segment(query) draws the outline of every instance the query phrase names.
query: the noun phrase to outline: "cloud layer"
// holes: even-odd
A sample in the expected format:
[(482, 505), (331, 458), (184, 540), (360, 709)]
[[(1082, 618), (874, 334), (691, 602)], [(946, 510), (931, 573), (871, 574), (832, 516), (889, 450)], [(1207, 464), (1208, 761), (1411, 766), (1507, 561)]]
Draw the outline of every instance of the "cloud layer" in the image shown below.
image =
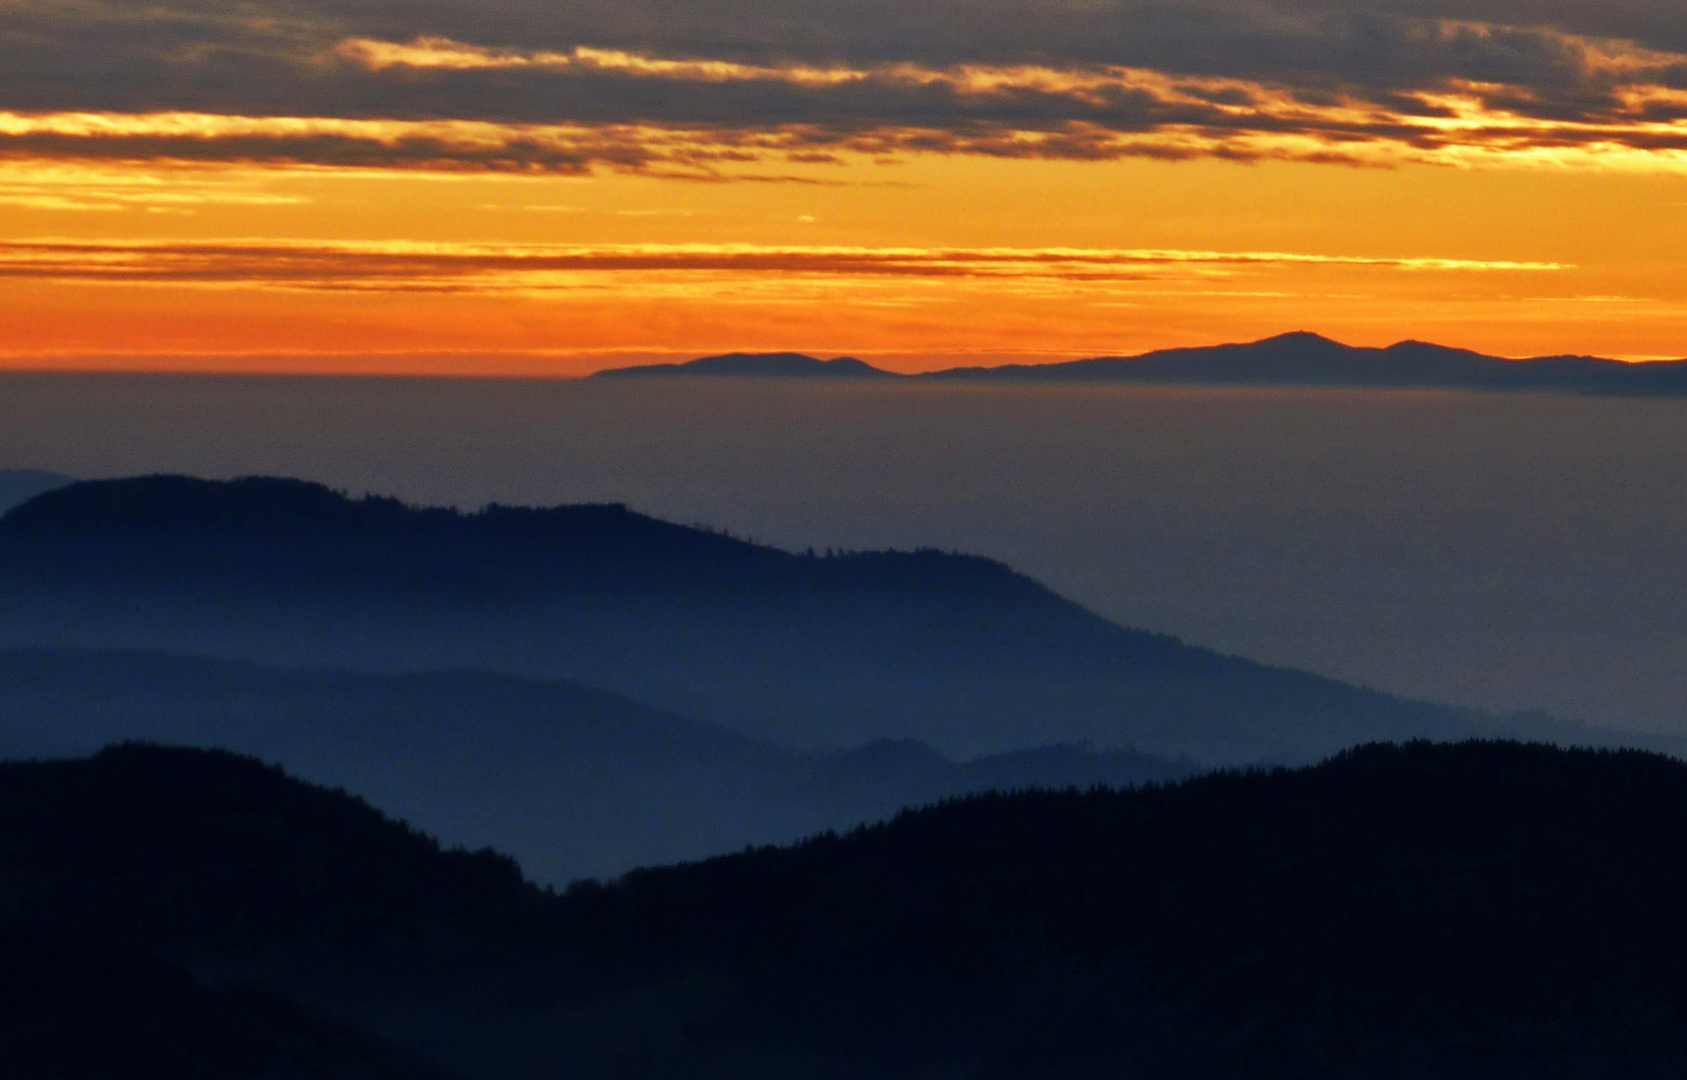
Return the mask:
[(1290, 0), (933, 0), (915, 5), (887, 0), (500, 0), (496, 4), (413, 0), (164, 0), (146, 5), (105, 0), (0, 0), (0, 154), (87, 159), (257, 161), (334, 165), (577, 171), (602, 167), (716, 176), (750, 162), (929, 152), (1088, 159), (1126, 156), (1276, 158), (1379, 164), (1416, 160), (1461, 164), (1527, 161), (1648, 169), (1687, 169), (1687, 21), (1664, 0)]
[(778, 273), (782, 279), (959, 278), (989, 279), (999, 285), (1041, 285), (1223, 277), (1242, 269), (1330, 265), (1406, 271), (1549, 271), (1570, 269), (1562, 264), (1422, 258), (1349, 257), (1262, 251), (1125, 250), (1062, 248), (936, 248), (806, 247), (733, 244), (496, 245), (399, 242), (335, 243), (248, 241), (188, 242), (62, 241), (0, 241), (0, 278), (70, 281), (255, 285), (282, 289), (462, 292), (525, 292), (574, 289), (596, 275), (632, 273), (673, 278)]

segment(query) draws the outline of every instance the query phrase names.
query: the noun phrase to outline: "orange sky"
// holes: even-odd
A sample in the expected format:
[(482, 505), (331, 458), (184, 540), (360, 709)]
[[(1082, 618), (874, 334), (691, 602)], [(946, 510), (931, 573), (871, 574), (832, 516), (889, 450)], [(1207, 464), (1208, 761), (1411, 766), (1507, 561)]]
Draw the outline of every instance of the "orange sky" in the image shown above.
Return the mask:
[[(942, 129), (823, 135), (791, 125), (743, 133), (694, 127), (286, 118), (183, 112), (0, 112), (0, 366), (577, 375), (605, 366), (742, 349), (854, 354), (896, 370), (1141, 352), (1159, 347), (1246, 340), (1301, 328), (1366, 346), (1412, 337), (1512, 356), (1575, 352), (1635, 359), (1687, 356), (1687, 148), (1686, 95), (1649, 84), (1615, 94), (1605, 119), (1567, 121), (1494, 105), (1490, 89), (1417, 90), (1418, 113), (1223, 78), (1175, 79), (1138, 68), (900, 67), (873, 75), (846, 68), (657, 58), (613, 51), (501, 51), (420, 36), (409, 44), (348, 36), (322, 61), (374, 76), (518, 74), (785, 87), (816, 94), (874, 80), (963, 102), (1015, 94), (1078, 102), (1151, 99), (1160, 110), (1222, 102), (1249, 130), (1179, 123), (1146, 130), (1069, 123), (1028, 133), (955, 121)], [(1628, 45), (1577, 46), (1587, 72), (1664, 69), (1677, 58)]]

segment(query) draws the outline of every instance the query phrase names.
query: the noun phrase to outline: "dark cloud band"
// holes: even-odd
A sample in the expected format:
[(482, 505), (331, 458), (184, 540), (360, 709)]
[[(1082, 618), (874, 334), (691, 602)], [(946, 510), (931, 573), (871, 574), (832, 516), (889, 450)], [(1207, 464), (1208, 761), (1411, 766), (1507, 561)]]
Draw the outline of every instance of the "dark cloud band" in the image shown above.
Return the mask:
[(1348, 257), (1277, 252), (1089, 249), (784, 247), (745, 245), (525, 245), (234, 242), (181, 243), (0, 241), (0, 278), (95, 282), (237, 284), (289, 289), (468, 292), (529, 291), (575, 288), (584, 275), (764, 275), (769, 272), (823, 279), (906, 277), (1081, 283), (1210, 276), (1250, 268), (1335, 265), (1411, 271), (1547, 271), (1567, 269), (1559, 264), (1408, 258)]
[[(0, 0), (0, 95), (14, 121), (0, 126), (0, 153), (65, 157), (285, 162), (370, 167), (582, 170), (604, 166), (718, 176), (731, 162), (834, 154), (967, 153), (1078, 158), (1219, 156), (1380, 163), (1411, 159), (1465, 162), (1577, 152), (1609, 162), (1642, 155), (1670, 168), (1687, 148), (1687, 30), (1672, 4), (1641, 0), (1601, 7), (1555, 0), (1301, 0), (1277, 4), (1215, 0), (932, 0), (919, 4), (870, 0), (583, 0), (577, 3), (275, 0), (169, 0), (145, 6), (85, 0)], [(119, 121), (72, 130), (61, 118), (76, 112), (136, 119), (170, 113), (227, 119), (194, 132)]]

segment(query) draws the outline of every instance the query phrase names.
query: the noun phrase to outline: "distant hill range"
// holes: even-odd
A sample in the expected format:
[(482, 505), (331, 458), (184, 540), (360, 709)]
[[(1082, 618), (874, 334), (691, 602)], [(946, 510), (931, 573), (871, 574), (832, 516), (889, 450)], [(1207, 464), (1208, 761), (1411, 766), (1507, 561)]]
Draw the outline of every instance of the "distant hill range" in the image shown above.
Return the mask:
[(1675, 396), (1687, 394), (1687, 360), (1633, 363), (1583, 356), (1555, 356), (1516, 360), (1416, 341), (1405, 341), (1383, 348), (1348, 346), (1313, 333), (1294, 332), (1250, 343), (1162, 350), (1129, 357), (1105, 357), (1047, 364), (957, 368), (909, 376), (882, 371), (850, 357), (827, 361), (796, 354), (733, 354), (680, 363), (607, 370), (598, 376), (700, 376), (850, 378), (876, 377), (914, 380), (1049, 383), (1120, 383), (1556, 391), (1594, 395)]
[(284, 765), (294, 776), (356, 792), (411, 824), (453, 844), (497, 847), (517, 858), (530, 878), (560, 886), (578, 878), (615, 876), (640, 866), (698, 858), (884, 819), (904, 808), (974, 791), (1129, 785), (1189, 775), (1196, 766), (1126, 751), (1102, 752), (1053, 745), (954, 763), (916, 741), (879, 741), (849, 750), (802, 752), (683, 718), (573, 683), (467, 671), (398, 675), (290, 669), (159, 653), (24, 649), (0, 652), (0, 759), (77, 756), (128, 740), (230, 750)]
[(677, 375), (690, 376), (765, 377), (843, 379), (883, 379), (900, 377), (851, 357), (820, 360), (803, 354), (787, 353), (733, 353), (706, 357), (682, 363), (670, 363), (609, 369), (597, 372), (594, 377), (605, 378)]
[(1216, 774), (1165, 787), (980, 796), (907, 813), (881, 826), (545, 894), (495, 852), (448, 851), (349, 795), (303, 784), (254, 760), (226, 754), (126, 745), (84, 760), (0, 766), (0, 1040), (10, 1077), (416, 1078), (438, 1069), (461, 1080), (814, 1080), (1082, 1080), (1353, 1080), (1665, 1077), (1687, 1075), (1687, 870), (1687, 765), (1653, 755), (1472, 742), (1359, 747), (1313, 769)]
[[(916, 740), (955, 760), (1066, 743), (1215, 763), (1308, 761), (1366, 740), (1520, 732), (1472, 712), (1423, 703), (1189, 646), (1171, 637), (1114, 625), (997, 562), (935, 551), (796, 554), (643, 516), (617, 505), (456, 510), (412, 507), (384, 498), (351, 499), (316, 484), (268, 477), (224, 482), (159, 476), (71, 484), (38, 496), (0, 517), (0, 646), (154, 649), (294, 666), (393, 672), (473, 668), (582, 683), (788, 748), (827, 750), (881, 740)], [(1544, 722), (1531, 722), (1520, 733), (1542, 736)]]

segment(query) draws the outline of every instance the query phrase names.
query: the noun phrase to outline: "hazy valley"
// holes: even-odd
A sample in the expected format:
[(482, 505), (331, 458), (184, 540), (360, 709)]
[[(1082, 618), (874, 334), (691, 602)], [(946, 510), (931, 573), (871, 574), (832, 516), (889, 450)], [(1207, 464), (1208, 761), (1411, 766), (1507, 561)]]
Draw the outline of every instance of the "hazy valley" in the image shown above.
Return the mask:
[(705, 524), (793, 552), (930, 548), (984, 554), (1115, 623), (1174, 635), (1191, 644), (1411, 697), (1504, 712), (1535, 710), (1611, 728), (1685, 732), (1687, 623), (1673, 598), (1687, 589), (1687, 422), (1677, 401), (1555, 394), (1274, 387), (983, 384), (918, 380), (683, 379), (579, 381), (58, 375), (0, 377), (0, 462), (89, 478), (159, 473), (296, 476), (427, 506), (622, 504), (664, 521)]

